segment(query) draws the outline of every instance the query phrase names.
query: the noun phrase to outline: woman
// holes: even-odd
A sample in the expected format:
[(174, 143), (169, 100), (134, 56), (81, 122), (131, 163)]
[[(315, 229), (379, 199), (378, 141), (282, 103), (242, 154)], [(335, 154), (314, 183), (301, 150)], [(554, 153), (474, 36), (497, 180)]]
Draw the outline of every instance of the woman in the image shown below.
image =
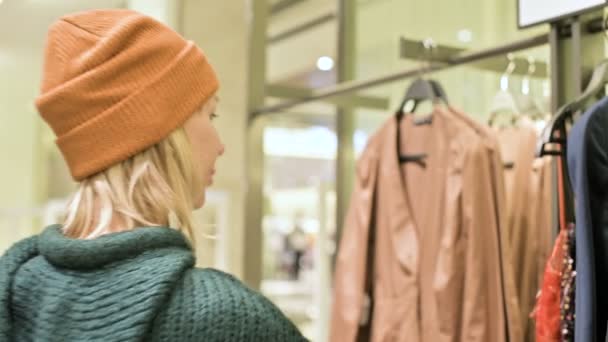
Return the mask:
[(35, 101), (40, 113), (57, 135), (57, 144), (79, 186), (68, 206), (64, 222), (16, 244), (0, 260), (0, 341), (299, 341), (304, 339), (293, 324), (265, 298), (249, 289), (231, 276), (215, 270), (194, 268), (192, 210), (204, 206), (204, 189), (212, 183), (216, 159), (223, 154), (224, 148), (212, 123), (217, 103), (218, 80), (202, 51), (167, 27), (150, 18), (129, 10), (103, 10), (67, 15), (51, 26), (48, 34), (41, 94)]

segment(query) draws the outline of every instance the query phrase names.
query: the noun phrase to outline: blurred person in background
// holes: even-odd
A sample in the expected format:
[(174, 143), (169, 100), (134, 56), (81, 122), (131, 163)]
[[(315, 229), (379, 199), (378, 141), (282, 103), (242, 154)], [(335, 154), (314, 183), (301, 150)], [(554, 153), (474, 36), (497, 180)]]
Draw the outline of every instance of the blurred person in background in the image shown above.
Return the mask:
[(287, 245), (292, 257), (292, 262), (290, 271), (291, 279), (295, 280), (299, 280), (301, 271), (303, 267), (303, 258), (308, 249), (309, 245), (309, 241), (308, 237), (306, 233), (302, 227), (301, 216), (297, 216), (294, 221), (294, 227), (293, 231), (288, 234), (286, 240)]
[(67, 15), (52, 25), (48, 33), (41, 93), (36, 100), (38, 110), (57, 136), (56, 142), (78, 184), (61, 224), (48, 227), (39, 235), (17, 242), (0, 260), (0, 341), (300, 341), (304, 339), (295, 326), (267, 299), (246, 287), (234, 277), (216, 270), (195, 268), (192, 211), (205, 205), (205, 188), (212, 184), (216, 159), (224, 153), (224, 147), (212, 123), (216, 115), (218, 80), (213, 69), (200, 49), (166, 26), (148, 17), (129, 10), (100, 10)]

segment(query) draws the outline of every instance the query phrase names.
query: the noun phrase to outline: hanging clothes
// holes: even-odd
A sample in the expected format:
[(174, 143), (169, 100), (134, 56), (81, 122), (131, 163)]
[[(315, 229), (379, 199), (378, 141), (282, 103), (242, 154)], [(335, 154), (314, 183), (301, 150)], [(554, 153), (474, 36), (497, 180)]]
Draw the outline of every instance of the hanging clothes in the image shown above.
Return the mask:
[(536, 281), (537, 285), (536, 290), (540, 289), (543, 279), (543, 271), (550, 256), (553, 248), (554, 240), (554, 232), (558, 223), (554, 216), (554, 209), (553, 192), (555, 184), (555, 179), (553, 171), (553, 163), (551, 157), (542, 157), (534, 160), (531, 181), (531, 188), (541, 190), (535, 194), (538, 195), (532, 203), (536, 203), (532, 208), (537, 212), (532, 216), (536, 218), (536, 224), (534, 224), (536, 235), (534, 238), (535, 244), (534, 250), (536, 251), (536, 269), (538, 270)]
[(365, 285), (367, 266), (368, 239), (372, 228), (375, 237), (371, 323), (371, 341), (441, 342), (446, 341), (519, 341), (509, 337), (508, 311), (507, 302), (505, 295), (505, 281), (502, 254), (509, 251), (502, 248), (493, 182), (493, 171), (486, 143), (470, 126), (444, 110), (437, 109), (432, 113), (432, 124), (416, 126), (412, 116), (406, 115), (400, 123), (402, 153), (409, 154), (425, 153), (424, 165), (412, 163), (400, 165), (397, 156), (397, 122), (393, 117), (371, 139), (357, 166), (357, 181), (347, 216), (337, 259), (330, 341), (356, 341), (361, 323), (367, 322)]
[(535, 341), (535, 325), (530, 316), (534, 308), (536, 296), (541, 283), (539, 277), (543, 273), (544, 265), (538, 260), (546, 260), (551, 249), (552, 226), (551, 221), (552, 214), (551, 207), (551, 186), (550, 179), (550, 163), (548, 159), (536, 159), (534, 153), (537, 137), (536, 128), (524, 123), (519, 126), (504, 128), (497, 131), (498, 139), (500, 143), (503, 160), (506, 189), (507, 215), (507, 229), (512, 250), (511, 254), (513, 267), (517, 272), (517, 289), (521, 323), (523, 330), (524, 341), (531, 342)]
[(567, 241), (568, 237), (566, 229), (561, 229), (557, 238), (551, 254), (546, 264), (541, 290), (538, 297), (534, 313), (534, 317), (536, 321), (535, 328), (535, 334), (536, 342), (563, 342), (563, 332), (561, 323), (561, 313), (562, 293), (561, 289), (562, 283), (563, 260), (567, 260), (566, 251)]
[[(564, 286), (564, 263), (570, 259), (569, 246), (572, 240), (571, 234), (572, 229), (568, 223), (567, 214), (567, 174), (564, 169), (565, 157), (562, 152), (556, 161), (557, 208), (559, 214), (555, 223), (558, 227), (559, 232), (551, 253), (546, 262), (534, 313), (535, 325), (535, 336), (537, 342), (570, 342), (565, 337), (569, 333), (564, 326), (564, 321), (572, 317), (563, 317), (562, 309), (564, 302), (570, 297), (565, 297)], [(571, 293), (566, 294), (571, 297)]]
[(523, 328), (521, 322), (519, 307), (519, 303), (515, 281), (516, 274), (512, 262), (512, 253), (507, 228), (507, 209), (503, 169), (503, 159), (500, 152), (500, 147), (495, 133), (491, 128), (476, 121), (468, 115), (454, 107), (449, 107), (449, 111), (466, 125), (474, 130), (480, 138), (484, 140), (489, 162), (489, 168), (491, 171), (493, 201), (499, 239), (499, 247), (501, 261), (500, 265), (502, 278), (503, 294), (505, 301), (505, 308), (507, 320), (507, 329), (509, 341), (522, 341), (523, 337)]
[(534, 264), (529, 270), (530, 274), (535, 278), (529, 290), (529, 304), (527, 317), (528, 321), (525, 337), (525, 341), (530, 342), (537, 341), (536, 336), (536, 320), (533, 314), (537, 298), (541, 290), (547, 261), (550, 257), (553, 249), (558, 220), (554, 216), (554, 203), (553, 199), (556, 180), (553, 171), (553, 162), (551, 157), (543, 157), (534, 159), (532, 174), (530, 180), (530, 188), (539, 190), (531, 192), (530, 201), (531, 216), (535, 219), (531, 224), (532, 229), (535, 233), (528, 237), (532, 240), (532, 248), (534, 255)]
[(570, 224), (564, 231), (567, 238), (563, 247), (564, 251), (564, 259), (562, 263), (561, 276), (561, 290), (560, 295), (561, 299), (560, 306), (560, 322), (561, 338), (560, 342), (574, 342), (575, 308), (575, 297), (576, 287), (575, 283), (576, 273), (574, 267), (575, 243), (575, 234), (574, 225)]
[(608, 318), (608, 294), (605, 289), (608, 288), (608, 262), (607, 258), (608, 237), (608, 205), (606, 193), (608, 186), (608, 145), (606, 137), (606, 127), (608, 127), (608, 98), (604, 98), (589, 109), (576, 123), (572, 129), (568, 138), (568, 166), (575, 197), (576, 226), (575, 231), (576, 248), (575, 311), (575, 341), (580, 342), (604, 341), (606, 337), (606, 322)]

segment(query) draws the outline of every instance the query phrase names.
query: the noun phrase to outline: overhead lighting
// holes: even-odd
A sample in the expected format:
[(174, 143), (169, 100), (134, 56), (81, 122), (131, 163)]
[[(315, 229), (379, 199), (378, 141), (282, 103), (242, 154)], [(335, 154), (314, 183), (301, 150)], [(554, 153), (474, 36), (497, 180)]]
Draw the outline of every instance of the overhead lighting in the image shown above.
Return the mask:
[(331, 57), (325, 56), (323, 56), (318, 58), (317, 63), (317, 67), (319, 70), (326, 71), (333, 69), (334, 65), (334, 61)]
[(457, 34), (458, 40), (464, 43), (468, 43), (472, 42), (473, 38), (473, 32), (469, 29), (461, 29), (463, 30), (459, 30)]

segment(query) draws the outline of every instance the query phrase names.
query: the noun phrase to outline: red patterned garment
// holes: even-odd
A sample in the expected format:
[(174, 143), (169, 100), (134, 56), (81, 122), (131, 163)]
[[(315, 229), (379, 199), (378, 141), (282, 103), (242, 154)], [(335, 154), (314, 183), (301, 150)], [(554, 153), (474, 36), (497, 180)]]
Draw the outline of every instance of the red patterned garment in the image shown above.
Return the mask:
[(575, 305), (575, 280), (576, 274), (574, 258), (575, 254), (575, 242), (574, 225), (572, 224), (568, 226), (566, 238), (563, 247), (564, 253), (561, 280), (561, 313), (560, 317), (562, 342), (574, 342)]
[(562, 271), (567, 250), (563, 249), (567, 245), (568, 234), (566, 229), (561, 229), (550, 257), (546, 265), (541, 289), (537, 297), (537, 302), (536, 307), (532, 315), (536, 321), (536, 342), (562, 342), (561, 315), (561, 297)]

